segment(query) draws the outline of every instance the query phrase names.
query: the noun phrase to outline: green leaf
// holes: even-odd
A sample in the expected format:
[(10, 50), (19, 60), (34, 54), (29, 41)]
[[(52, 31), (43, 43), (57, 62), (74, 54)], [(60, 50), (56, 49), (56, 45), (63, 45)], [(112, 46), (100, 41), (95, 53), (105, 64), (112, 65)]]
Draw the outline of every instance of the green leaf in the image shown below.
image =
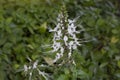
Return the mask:
[(115, 76), (119, 78), (120, 78), (120, 73), (115, 73)]
[(66, 75), (63, 74), (59, 76), (57, 80), (69, 80)]
[(100, 65), (100, 69), (101, 68), (105, 67), (108, 63), (109, 62), (104, 62)]
[(118, 60), (117, 65), (120, 69), (120, 61), (119, 62)]
[(44, 57), (45, 62), (49, 65), (53, 66), (54, 64), (53, 59), (49, 57)]
[(9, 24), (11, 23), (13, 18), (12, 17), (8, 17), (6, 20), (6, 23)]
[(47, 22), (44, 22), (39, 28), (39, 32), (41, 33), (45, 33), (47, 28)]
[(0, 80), (5, 80), (5, 75), (3, 70), (0, 70)]
[(99, 19), (98, 19), (96, 24), (99, 26), (103, 26), (105, 24), (105, 20), (101, 18)]
[(84, 79), (88, 78), (88, 73), (84, 72), (86, 71), (81, 70), (80, 69), (77, 73), (81, 79), (83, 79), (86, 78)]

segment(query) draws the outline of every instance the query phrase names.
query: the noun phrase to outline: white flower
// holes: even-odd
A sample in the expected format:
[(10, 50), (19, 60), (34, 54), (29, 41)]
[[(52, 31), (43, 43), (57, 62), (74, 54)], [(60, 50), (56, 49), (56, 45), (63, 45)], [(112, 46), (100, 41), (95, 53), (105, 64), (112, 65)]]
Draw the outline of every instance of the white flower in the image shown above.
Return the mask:
[(32, 76), (32, 72), (30, 72), (29, 75)]
[(33, 69), (37, 68), (38, 62), (39, 61), (37, 61), (33, 63)]
[(29, 66), (28, 68), (30, 71), (31, 67), (31, 66)]
[(66, 47), (67, 45), (68, 37), (66, 36), (64, 36), (63, 40), (64, 40)]
[(60, 50), (62, 56), (63, 56), (64, 50), (64, 48), (62, 46)]
[[(44, 72), (40, 71), (39, 67), (38, 66), (38, 60), (37, 60), (33, 63), (31, 62), (33, 62), (29, 57), (27, 58), (31, 61), (30, 62), (28, 65), (24, 65), (24, 69), (25, 75), (28, 75), (29, 76), (29, 80), (32, 80), (32, 77), (35, 71), (35, 73), (37, 73), (45, 78), (45, 80), (49, 80), (47, 78), (48, 75)], [(41, 65), (39, 66), (43, 67), (45, 66)], [(36, 72), (36, 71), (37, 71), (38, 72)]]
[(69, 24), (70, 23), (74, 23), (76, 21), (74, 20), (68, 19)]
[(27, 72), (28, 70), (28, 69), (27, 65), (24, 65), (24, 71)]
[(72, 63), (75, 65), (76, 65), (75, 61), (73, 59)]
[(57, 34), (59, 35), (57, 36), (62, 36), (61, 30), (58, 30)]
[(61, 58), (61, 57), (60, 53), (57, 53), (55, 59), (52, 61), (55, 62), (59, 59)]
[(45, 76), (48, 76), (48, 74), (45, 74), (47, 73), (40, 71), (38, 68), (37, 70), (40, 76), (41, 75), (46, 79), (44, 80), (48, 80), (49, 79)]
[(64, 36), (64, 41), (68, 41), (68, 37), (66, 36)]
[(75, 44), (71, 47), (73, 47), (73, 49), (77, 49), (77, 45)]
[(64, 30), (64, 27), (62, 27), (62, 30)]
[(72, 32), (71, 27), (68, 27), (68, 34), (72, 35), (73, 34), (73, 30)]
[(69, 42), (69, 46), (73, 45), (73, 43), (75, 42), (71, 41)]
[(60, 49), (61, 45), (60, 42), (55, 42), (54, 40), (54, 43), (52, 47), (53, 47), (53, 51), (58, 51), (56, 50)]
[(70, 51), (68, 54), (69, 59), (70, 58), (72, 53)]

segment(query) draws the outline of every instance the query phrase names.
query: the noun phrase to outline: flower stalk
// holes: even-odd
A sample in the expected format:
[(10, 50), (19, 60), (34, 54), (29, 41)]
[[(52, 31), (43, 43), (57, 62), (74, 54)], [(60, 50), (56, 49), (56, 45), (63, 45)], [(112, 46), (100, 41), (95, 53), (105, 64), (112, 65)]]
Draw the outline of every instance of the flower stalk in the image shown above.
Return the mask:
[(57, 62), (60, 58), (64, 57), (68, 59), (70, 59), (72, 54), (72, 51), (78, 48), (76, 47), (82, 45), (80, 44), (76, 35), (76, 34), (81, 33), (75, 29), (78, 27), (75, 25), (75, 21), (77, 20), (73, 20), (69, 19), (68, 18), (67, 12), (65, 6), (63, 6), (61, 10), (61, 11), (58, 16), (57, 21), (58, 22), (55, 28), (53, 29), (49, 29), (51, 30), (49, 31), (54, 33), (53, 42), (52, 48), (53, 48), (52, 52), (57, 52), (56, 55), (55, 60), (54, 58), (54, 62)]
[(34, 63), (30, 58), (28, 58), (30, 62), (27, 66), (25, 63), (24, 67), (24, 71), (25, 75), (29, 77), (29, 80), (34, 80), (33, 77), (36, 76), (36, 78), (38, 74), (38, 76), (42, 76), (45, 80), (48, 80), (48, 77), (49, 75), (43, 71), (42, 71), (38, 68), (43, 67), (42, 65), (38, 65), (38, 61), (37, 59)]

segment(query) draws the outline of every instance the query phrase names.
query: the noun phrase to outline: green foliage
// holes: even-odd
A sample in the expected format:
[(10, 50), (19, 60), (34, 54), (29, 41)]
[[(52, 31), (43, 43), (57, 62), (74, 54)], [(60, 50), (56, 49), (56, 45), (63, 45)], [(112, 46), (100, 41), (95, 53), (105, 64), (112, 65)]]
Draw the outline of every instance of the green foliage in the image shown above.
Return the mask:
[[(49, 27), (55, 27), (56, 22), (56, 18), (61, 6), (64, 2), (68, 11), (69, 17), (70, 18), (75, 18), (79, 16), (79, 17), (76, 24), (80, 27), (82, 26), (85, 30), (86, 31), (78, 35), (80, 38), (85, 36), (85, 40), (89, 40), (89, 42), (83, 44), (83, 46), (78, 48), (78, 50), (74, 51), (73, 58), (75, 59), (76, 65), (76, 66), (69, 64), (64, 65), (60, 67), (57, 66), (57, 64), (58, 63), (47, 66), (47, 68), (42, 68), (41, 70), (45, 71), (47, 73), (51, 75), (50, 79), (55, 80), (119, 80), (120, 78), (120, 49), (119, 51), (120, 45), (120, 29), (119, 16), (117, 15), (119, 11), (117, 1), (107, 0), (58, 0), (60, 1), (54, 0), (1, 0), (0, 3), (0, 80), (28, 80), (28, 79), (22, 72), (24, 64), (28, 63), (27, 56), (29, 56), (34, 62), (37, 58), (39, 61), (39, 63), (45, 64), (49, 64), (49, 62), (47, 56), (52, 54), (45, 53), (45, 52), (50, 50), (50, 47), (44, 48), (43, 45), (47, 45), (52, 43), (52, 37), (48, 30)], [(37, 80), (36, 78), (32, 80)], [(43, 80), (42, 76), (41, 79)]]

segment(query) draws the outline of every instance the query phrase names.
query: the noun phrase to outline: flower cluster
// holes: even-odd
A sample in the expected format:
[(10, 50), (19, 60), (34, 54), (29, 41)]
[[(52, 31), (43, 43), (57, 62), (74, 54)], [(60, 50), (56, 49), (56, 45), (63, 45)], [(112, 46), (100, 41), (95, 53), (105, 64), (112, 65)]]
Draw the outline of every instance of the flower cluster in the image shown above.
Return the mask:
[(80, 32), (76, 30), (77, 26), (75, 26), (75, 21), (77, 20), (74, 20), (68, 19), (67, 15), (65, 11), (66, 10), (62, 10), (60, 14), (58, 16), (57, 21), (58, 23), (54, 29), (50, 29), (50, 32), (54, 32), (53, 45), (52, 44), (53, 51), (51, 52), (57, 52), (56, 57), (54, 60), (55, 63), (58, 59), (59, 59), (64, 56), (64, 55), (66, 52), (69, 58), (70, 58), (72, 53), (72, 49), (73, 50), (78, 48), (76, 47), (81, 45), (78, 41), (78, 39), (76, 35), (76, 34)]
[[(39, 66), (41, 67), (43, 67), (43, 65), (38, 65), (38, 60), (35, 61), (34, 63), (29, 57), (30, 64), (27, 65), (24, 65), (24, 73), (25, 73), (25, 75), (29, 76), (29, 80), (32, 80), (32, 78), (34, 76), (33, 74), (34, 74), (35, 71), (38, 73), (37, 75), (40, 75), (43, 76), (45, 78), (45, 80), (48, 80), (48, 78), (47, 78), (48, 74), (42, 71), (40, 71)], [(36, 75), (35, 75), (36, 76)]]

